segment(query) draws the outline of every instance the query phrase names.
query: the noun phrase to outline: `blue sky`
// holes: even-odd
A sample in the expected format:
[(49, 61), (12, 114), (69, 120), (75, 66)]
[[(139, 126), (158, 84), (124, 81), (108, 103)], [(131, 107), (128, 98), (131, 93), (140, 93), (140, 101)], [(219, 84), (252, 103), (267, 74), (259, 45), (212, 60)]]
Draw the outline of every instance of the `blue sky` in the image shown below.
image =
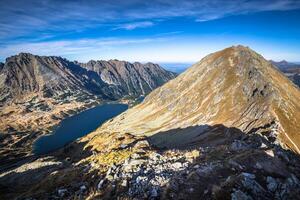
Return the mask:
[(197, 0), (154, 0), (150, 1), (136, 0), (87, 0), (83, 1), (73, 0), (0, 0), (0, 60), (4, 61), (6, 57), (23, 52), (28, 52), (40, 55), (53, 55), (65, 57), (71, 60), (87, 61), (91, 59), (116, 59), (134, 61), (168, 63), (194, 63), (209, 53), (234, 45), (240, 44), (248, 46), (262, 54), (265, 58), (276, 60), (300, 61), (300, 0), (294, 0)]

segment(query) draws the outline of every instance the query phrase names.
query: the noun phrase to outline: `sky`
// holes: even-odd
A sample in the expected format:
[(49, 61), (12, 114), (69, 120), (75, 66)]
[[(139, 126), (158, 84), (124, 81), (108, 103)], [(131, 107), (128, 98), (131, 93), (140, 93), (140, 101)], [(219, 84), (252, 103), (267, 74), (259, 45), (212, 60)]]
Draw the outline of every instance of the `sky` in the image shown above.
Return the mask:
[(104, 60), (115, 59), (131, 61), (166, 63), (192, 63), (198, 61), (206, 55), (230, 46), (239, 44), (248, 46), (261, 54), (266, 58), (278, 61), (284, 59), (293, 62), (300, 62), (300, 0), (173, 0), (63, 0), (0, 0), (0, 61), (4, 62), (7, 57), (23, 52), (27, 52), (39, 55), (50, 55), (61, 56), (71, 60), (86, 62), (92, 59), (97, 60)]

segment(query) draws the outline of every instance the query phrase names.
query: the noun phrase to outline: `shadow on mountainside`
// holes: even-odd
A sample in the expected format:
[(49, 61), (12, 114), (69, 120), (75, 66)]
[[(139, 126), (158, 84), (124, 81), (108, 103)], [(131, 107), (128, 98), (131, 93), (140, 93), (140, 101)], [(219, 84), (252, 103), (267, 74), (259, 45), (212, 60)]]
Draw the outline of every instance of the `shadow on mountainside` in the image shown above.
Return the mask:
[(210, 147), (220, 145), (225, 145), (231, 143), (233, 140), (245, 137), (245, 134), (240, 130), (236, 128), (228, 128), (223, 125), (219, 124), (214, 126), (206, 125), (190, 126), (192, 127), (174, 129), (163, 132), (160, 132), (149, 137), (148, 136), (148, 140), (151, 145), (156, 147), (160, 149), (173, 149), (184, 150), (202, 147)]
[(84, 149), (85, 143), (79, 143), (73, 142), (56, 151), (39, 156), (34, 156), (34, 158), (25, 160), (23, 164), (19, 167), (11, 170), (0, 176), (0, 199), (13, 199), (17, 197), (22, 199), (22, 197), (33, 194), (40, 195), (48, 191), (51, 191), (56, 188), (63, 187), (73, 182), (81, 183), (86, 175), (81, 172), (83, 171), (82, 166), (73, 166), (73, 163), (77, 162), (81, 159), (87, 157), (92, 154), (90, 148)]
[(158, 133), (148, 138), (149, 143), (164, 152), (172, 149), (183, 150), (187, 150), (200, 149), (200, 156), (191, 164), (191, 168), (185, 169), (189, 174), (181, 176), (173, 176), (163, 188), (161, 194), (161, 199), (266, 199), (298, 199), (300, 194), (300, 156), (291, 151), (287, 150), (274, 143), (274, 139), (267, 136), (269, 132), (264, 132), (265, 135), (255, 133), (259, 128), (252, 130), (247, 134), (236, 128), (232, 127), (229, 128), (221, 124), (212, 126), (206, 125), (195, 126), (181, 129), (180, 128)]
[[(51, 161), (56, 160), (62, 163), (53, 167), (44, 166), (39, 169), (34, 169), (21, 172), (13, 172), (0, 178), (0, 197), (4, 199), (16, 197), (31, 197), (39, 199), (57, 198), (61, 199), (68, 198), (73, 199), (91, 197), (102, 199), (115, 199), (119, 198), (130, 199), (235, 199), (298, 199), (300, 194), (300, 161), (299, 156), (292, 152), (284, 149), (263, 135), (257, 134), (254, 130), (247, 134), (236, 128), (229, 128), (220, 124), (215, 126), (204, 125), (171, 130), (155, 134), (149, 137), (136, 137), (131, 135), (132, 142), (126, 145), (120, 145), (120, 148), (112, 151), (120, 152), (135, 149), (139, 146), (135, 154), (120, 163), (115, 163), (104, 172), (99, 168), (95, 168), (99, 171), (88, 170), (91, 164), (85, 163), (75, 166), (74, 163), (93, 154), (102, 154), (98, 152), (93, 152), (89, 149), (84, 149), (85, 143), (73, 143), (54, 153), (47, 155), (53, 157)], [(62, 188), (67, 189), (62, 198), (58, 194), (58, 190)], [(200, 152), (198, 156), (191, 158), (187, 156), (195, 151)], [(87, 188), (84, 190), (80, 189), (83, 184)]]

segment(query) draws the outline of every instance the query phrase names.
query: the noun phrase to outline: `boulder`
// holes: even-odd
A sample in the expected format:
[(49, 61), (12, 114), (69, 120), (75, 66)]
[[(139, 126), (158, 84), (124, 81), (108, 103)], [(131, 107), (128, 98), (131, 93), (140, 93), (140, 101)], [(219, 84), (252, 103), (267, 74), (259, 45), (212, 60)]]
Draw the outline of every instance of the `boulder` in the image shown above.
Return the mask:
[(238, 140), (236, 140), (231, 144), (230, 149), (233, 151), (239, 151), (244, 150), (249, 148), (247, 144), (245, 142)]
[(243, 192), (239, 190), (234, 191), (231, 195), (231, 200), (253, 200), (252, 197), (249, 196)]
[(58, 191), (57, 192), (60, 197), (64, 197), (67, 192), (67, 189), (65, 189), (61, 188), (63, 189), (58, 189)]

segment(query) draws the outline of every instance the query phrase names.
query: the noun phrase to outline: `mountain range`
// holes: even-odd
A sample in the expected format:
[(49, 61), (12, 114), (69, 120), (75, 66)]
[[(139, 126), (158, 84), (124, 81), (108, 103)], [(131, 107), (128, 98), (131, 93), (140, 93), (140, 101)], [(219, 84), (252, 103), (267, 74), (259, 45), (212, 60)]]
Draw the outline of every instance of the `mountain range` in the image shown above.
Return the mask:
[[(292, 84), (284, 75), (271, 64), (262, 57), (249, 49), (239, 46), (237, 47), (229, 48), (203, 58), (200, 62), (195, 64), (182, 74), (175, 79), (170, 81), (147, 96), (143, 103), (129, 110), (115, 119), (114, 121), (102, 126), (108, 127), (110, 131), (115, 132), (141, 134), (149, 136), (159, 132), (173, 129), (184, 128), (201, 124), (207, 124), (211, 125), (222, 124), (228, 127), (234, 127), (246, 132), (250, 132), (257, 129), (271, 127), (276, 123), (276, 136), (281, 144), (290, 148), (299, 153), (300, 143), (299, 127), (300, 115), (300, 106), (298, 102), (300, 101), (299, 89)], [(177, 140), (180, 145), (185, 146), (198, 144), (194, 137), (189, 139), (182, 134), (182, 138)], [(172, 141), (165, 141), (164, 144)]]
[[(233, 46), (209, 55), (193, 65), (186, 71), (150, 93), (142, 102), (103, 124), (98, 129), (52, 154), (43, 157), (0, 175), (0, 191), (8, 191), (3, 197), (20, 197), (44, 199), (51, 198), (122, 199), (270, 199), (298, 199), (300, 194), (300, 161), (299, 157), (300, 139), (299, 131), (300, 111), (300, 90), (275, 66), (250, 48), (242, 46)], [(14, 191), (7, 190), (13, 186)]]
[(271, 60), (270, 62), (274, 65), (276, 66), (287, 76), (299, 87), (300, 87), (300, 65), (298, 64), (288, 62), (284, 60), (280, 61), (281, 62), (276, 62)]
[(132, 64), (128, 62), (115, 60), (105, 61), (90, 61), (86, 63), (71, 62), (60, 57), (55, 57), (37, 56), (26, 53), (21, 53), (18, 55), (7, 58), (6, 62), (1, 67), (1, 102), (4, 103), (10, 100), (16, 101), (31, 93), (35, 93), (42, 97), (51, 97), (53, 98), (65, 95), (71, 96), (77, 93), (98, 95), (102, 99), (107, 99), (114, 100), (122, 98), (125, 96), (137, 97), (148, 93), (155, 88), (161, 85), (165, 82), (175, 77), (175, 74), (167, 71), (155, 64), (151, 63), (142, 64), (137, 62)]
[(27, 53), (22, 53), (7, 58), (5, 63), (1, 64), (0, 73), (0, 122), (1, 142), (1, 161), (8, 163), (12, 162), (26, 155), (31, 155), (32, 143), (37, 137), (49, 133), (55, 125), (64, 118), (82, 110), (107, 102), (116, 101), (120, 101), (131, 104), (137, 97), (144, 96), (154, 89), (176, 76), (176, 74), (165, 70), (156, 64), (150, 63), (145, 64), (114, 60), (106, 61), (90, 61), (87, 63), (72, 62), (60, 57), (50, 56), (38, 56)]

